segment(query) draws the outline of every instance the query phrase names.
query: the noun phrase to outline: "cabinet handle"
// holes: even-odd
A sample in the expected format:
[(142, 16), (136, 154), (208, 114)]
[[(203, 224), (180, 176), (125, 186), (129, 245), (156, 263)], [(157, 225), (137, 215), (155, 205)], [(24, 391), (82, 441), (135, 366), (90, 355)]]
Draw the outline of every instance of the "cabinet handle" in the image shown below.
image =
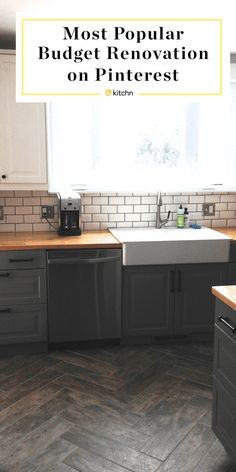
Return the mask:
[(6, 273), (0, 273), (0, 277), (9, 277), (10, 275), (10, 273), (8, 272), (4, 272)]
[(9, 261), (11, 263), (26, 262), (33, 262), (34, 260), (34, 258), (32, 257), (23, 259), (18, 259), (10, 258)]
[(236, 327), (235, 327), (231, 324), (229, 322), (227, 317), (218, 316), (218, 321), (221, 322), (227, 326), (232, 332), (234, 335), (236, 332)]
[(181, 286), (181, 272), (179, 269), (177, 272), (178, 283), (177, 281), (177, 288), (178, 292), (181, 292), (182, 287)]
[(0, 309), (0, 313), (10, 313), (11, 309), (10, 308), (6, 308), (4, 309)]
[(2, 174), (1, 177), (2, 179), (6, 179), (7, 177), (7, 175), (6, 174)]
[(171, 279), (170, 290), (172, 294), (175, 290), (175, 274), (173, 270), (171, 272)]

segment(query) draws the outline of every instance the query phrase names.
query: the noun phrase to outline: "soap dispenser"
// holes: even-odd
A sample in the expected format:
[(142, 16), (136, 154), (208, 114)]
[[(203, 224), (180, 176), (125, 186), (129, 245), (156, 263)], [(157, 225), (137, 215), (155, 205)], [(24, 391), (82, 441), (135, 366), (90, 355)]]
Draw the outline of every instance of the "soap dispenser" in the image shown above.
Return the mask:
[(184, 207), (183, 209), (182, 205), (181, 203), (177, 211), (177, 228), (184, 228)]

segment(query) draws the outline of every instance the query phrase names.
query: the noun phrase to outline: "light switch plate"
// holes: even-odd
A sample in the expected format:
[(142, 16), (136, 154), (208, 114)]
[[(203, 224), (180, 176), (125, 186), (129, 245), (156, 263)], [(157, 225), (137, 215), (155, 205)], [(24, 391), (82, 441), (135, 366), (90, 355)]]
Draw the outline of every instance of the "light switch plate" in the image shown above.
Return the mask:
[(214, 216), (215, 214), (215, 203), (204, 203), (202, 206), (202, 212), (203, 216)]
[(2, 206), (0, 206), (0, 220), (4, 220), (4, 207)]

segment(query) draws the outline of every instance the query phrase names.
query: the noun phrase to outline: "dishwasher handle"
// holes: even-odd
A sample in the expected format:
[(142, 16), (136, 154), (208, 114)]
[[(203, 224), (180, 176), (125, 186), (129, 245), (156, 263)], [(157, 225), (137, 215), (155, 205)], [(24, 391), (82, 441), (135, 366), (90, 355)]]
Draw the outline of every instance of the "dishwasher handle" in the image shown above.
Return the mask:
[(70, 264), (93, 264), (104, 263), (115, 262), (120, 260), (120, 256), (106, 256), (108, 257), (90, 258), (60, 258), (50, 259), (49, 257), (48, 263), (51, 264), (61, 265)]

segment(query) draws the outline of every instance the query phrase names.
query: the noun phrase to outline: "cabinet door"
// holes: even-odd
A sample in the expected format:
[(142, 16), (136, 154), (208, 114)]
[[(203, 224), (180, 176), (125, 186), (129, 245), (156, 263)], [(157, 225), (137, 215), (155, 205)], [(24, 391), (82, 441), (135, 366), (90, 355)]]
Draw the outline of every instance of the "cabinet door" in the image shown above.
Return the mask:
[(174, 266), (133, 266), (123, 268), (123, 336), (142, 335), (166, 335), (172, 333), (172, 327), (174, 300)]
[(0, 306), (0, 344), (11, 344), (39, 342), (47, 342), (47, 309), (46, 304), (40, 304), (38, 305), (25, 305), (27, 306), (19, 305), (5, 306)]
[(43, 104), (21, 103), (16, 103), (15, 92), (15, 55), (0, 55), (0, 101), (1, 105), (0, 110), (0, 187), (9, 188), (9, 184), (42, 184), (47, 182), (46, 167), (46, 145), (45, 122), (45, 107)]
[(222, 285), (227, 283), (227, 264), (221, 264), (193, 264), (176, 266), (176, 288), (175, 311), (175, 334), (188, 334), (196, 332), (213, 332), (214, 322), (214, 298), (211, 292), (212, 285)]
[(236, 401), (223, 386), (216, 378), (214, 378), (213, 389), (213, 405), (212, 426), (213, 430), (220, 440), (231, 458), (236, 463)]

